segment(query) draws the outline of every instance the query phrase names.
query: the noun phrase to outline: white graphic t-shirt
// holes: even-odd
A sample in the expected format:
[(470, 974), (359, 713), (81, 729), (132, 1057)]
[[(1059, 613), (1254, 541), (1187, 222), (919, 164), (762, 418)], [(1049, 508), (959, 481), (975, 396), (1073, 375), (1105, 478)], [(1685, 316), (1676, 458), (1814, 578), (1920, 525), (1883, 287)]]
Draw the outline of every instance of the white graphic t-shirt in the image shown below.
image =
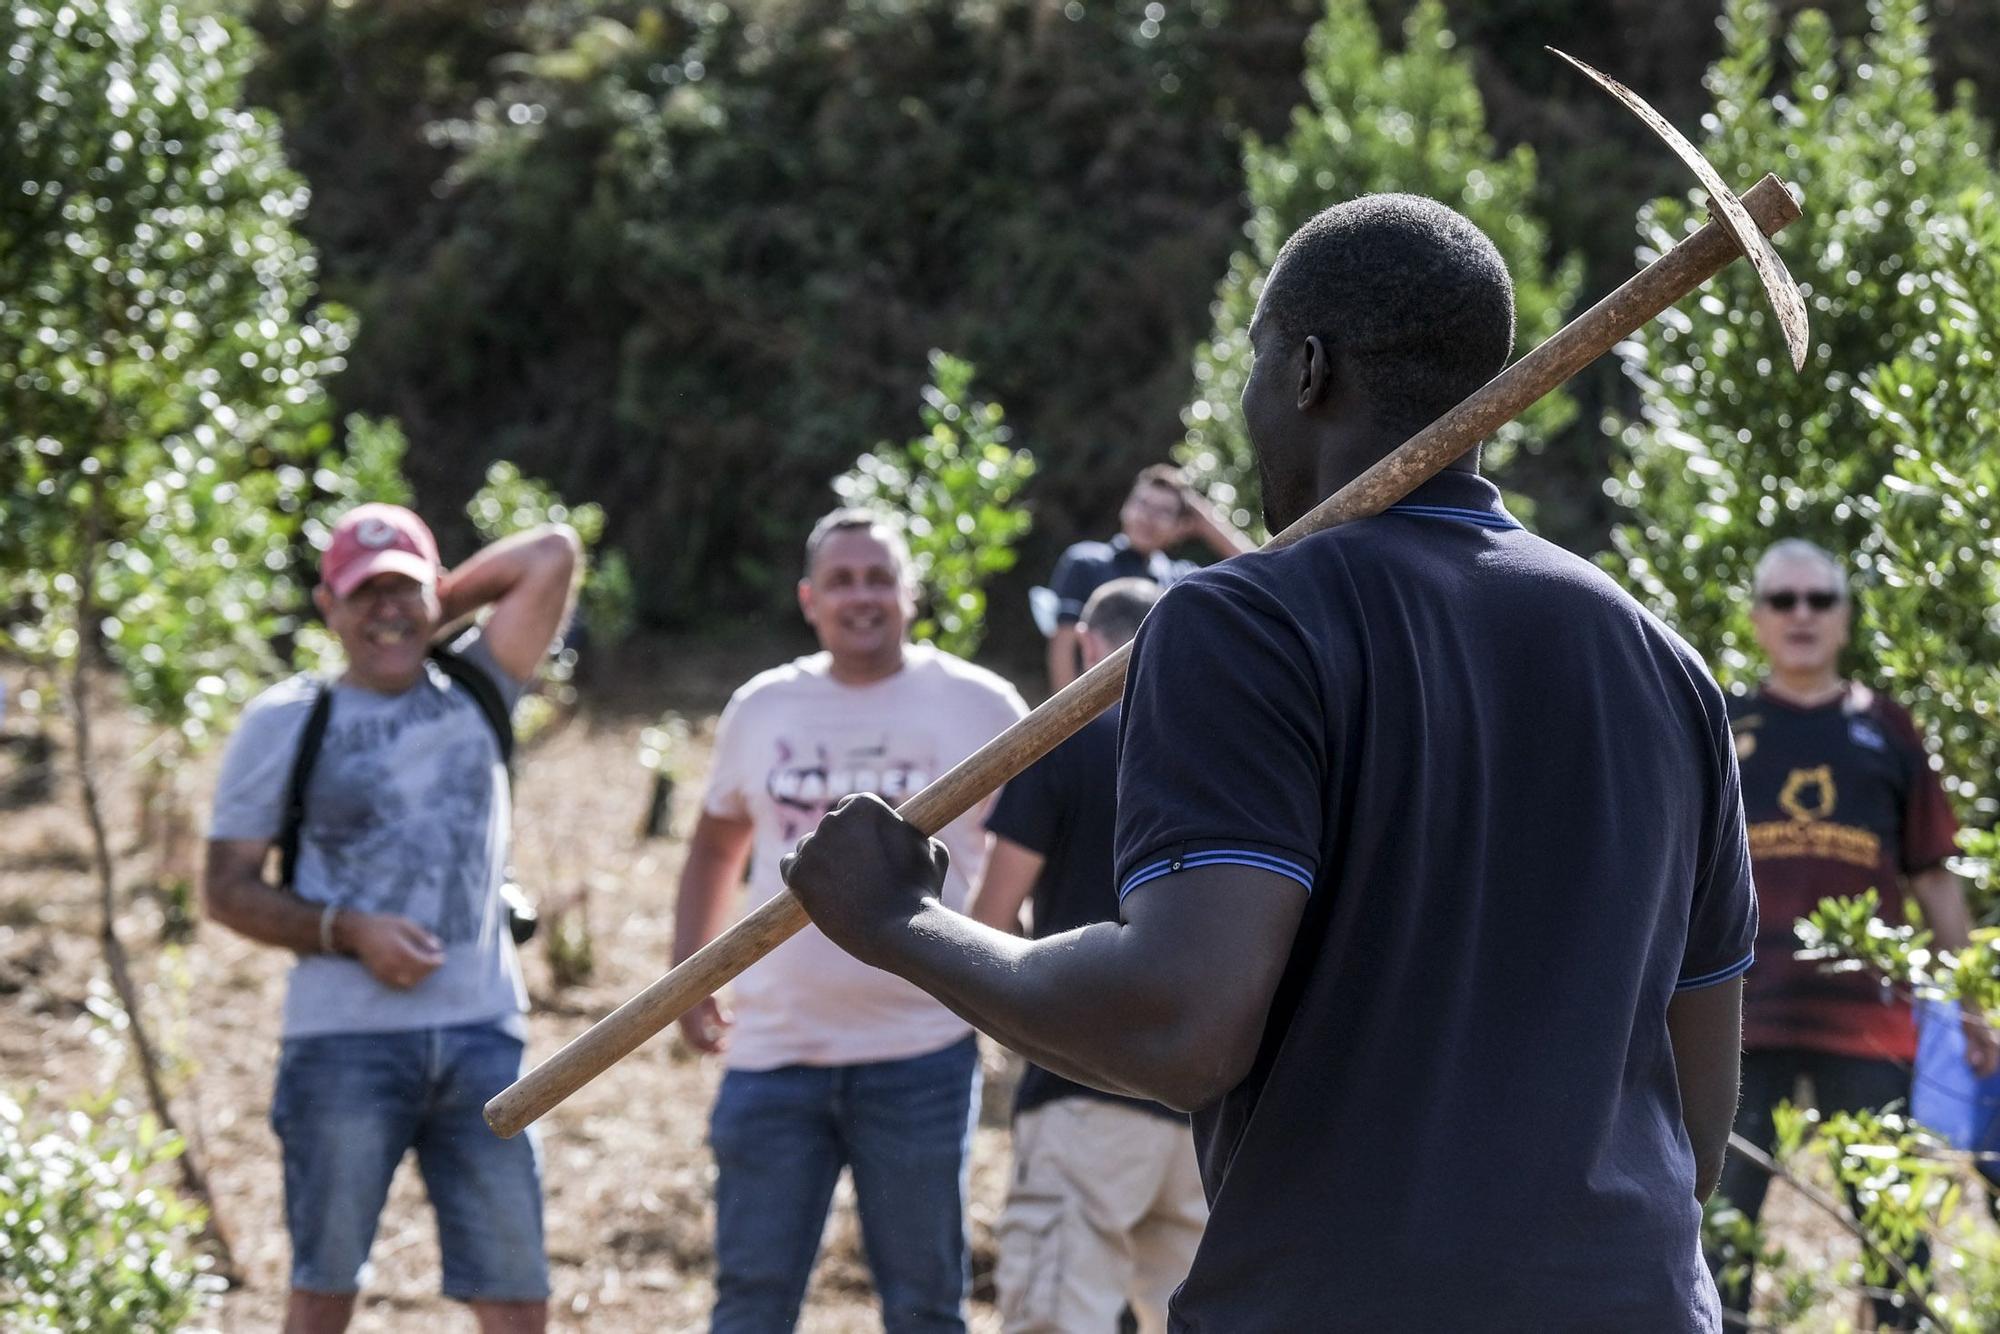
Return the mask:
[[(870, 791), (894, 805), (913, 795), (1027, 712), (1018, 692), (999, 676), (927, 646), (911, 645), (897, 674), (867, 685), (845, 685), (829, 676), (830, 658), (822, 652), (760, 674), (737, 691), (722, 715), (704, 810), (719, 818), (753, 821), (755, 829), (746, 911), (766, 901), (782, 888), (778, 863), (842, 796)], [(912, 984), (857, 961), (810, 925), (732, 983), (736, 1022), (727, 1056), (729, 1067), (755, 1071), (796, 1064), (835, 1065), (907, 1058), (940, 1049), (970, 1032), (967, 1024)], [(938, 836), (951, 853), (943, 900), (960, 908), (983, 860), (986, 802), (957, 819)]]

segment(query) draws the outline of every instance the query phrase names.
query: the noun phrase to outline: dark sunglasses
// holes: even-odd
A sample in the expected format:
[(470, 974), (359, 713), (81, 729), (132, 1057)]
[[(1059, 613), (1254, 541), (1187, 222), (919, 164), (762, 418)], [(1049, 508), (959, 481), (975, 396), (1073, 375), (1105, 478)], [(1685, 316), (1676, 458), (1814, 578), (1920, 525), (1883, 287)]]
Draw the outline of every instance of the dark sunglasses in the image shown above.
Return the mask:
[(1780, 590), (1760, 595), (1760, 602), (1778, 613), (1790, 613), (1802, 602), (1814, 612), (1824, 612), (1830, 610), (1840, 602), (1840, 595), (1834, 591), (1816, 590), (1802, 593), (1795, 590)]

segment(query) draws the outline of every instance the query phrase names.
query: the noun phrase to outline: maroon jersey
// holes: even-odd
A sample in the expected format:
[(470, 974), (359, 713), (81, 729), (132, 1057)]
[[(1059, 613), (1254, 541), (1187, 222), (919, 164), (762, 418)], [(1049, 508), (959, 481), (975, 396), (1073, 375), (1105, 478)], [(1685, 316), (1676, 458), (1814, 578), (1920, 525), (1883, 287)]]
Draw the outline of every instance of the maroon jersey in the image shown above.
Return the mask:
[(1907, 1062), (1915, 1058), (1915, 1035), (1909, 1007), (1868, 972), (1828, 973), (1820, 962), (1798, 960), (1794, 924), (1824, 898), (1877, 890), (1884, 922), (1904, 922), (1902, 878), (1937, 865), (1955, 851), (1956, 821), (1910, 717), (1899, 705), (1865, 686), (1851, 683), (1841, 696), (1823, 705), (1804, 709), (1761, 691), (1729, 700), (1761, 920), (1755, 966), (1746, 977), (1745, 1048), (1803, 1048), (1849, 1056)]

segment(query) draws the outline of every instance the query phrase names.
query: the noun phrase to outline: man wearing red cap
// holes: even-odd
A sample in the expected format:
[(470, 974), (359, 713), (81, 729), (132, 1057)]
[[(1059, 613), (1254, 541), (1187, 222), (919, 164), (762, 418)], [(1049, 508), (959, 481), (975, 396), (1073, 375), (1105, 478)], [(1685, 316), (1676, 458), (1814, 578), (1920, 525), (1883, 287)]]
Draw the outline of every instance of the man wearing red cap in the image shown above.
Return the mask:
[[(484, 1332), (543, 1330), (548, 1296), (538, 1165), (531, 1141), (496, 1139), (482, 1124), (481, 1105), (520, 1073), (525, 993), (500, 894), (509, 843), (510, 791), (498, 737), (473, 689), (431, 658), (437, 628), (483, 607), (489, 613), (450, 647), (455, 673), (477, 672), (509, 711), (533, 678), (569, 606), (580, 552), (574, 532), (557, 524), (507, 538), (444, 571), (430, 530), (402, 506), (365, 503), (341, 519), (323, 556), (315, 602), (346, 654), (346, 670), (331, 684), (301, 675), (267, 690), (248, 707), (225, 755), (213, 813), (204, 895), (209, 916), (253, 939), (294, 951), (271, 1119), (283, 1147), (286, 1211), (294, 1254), (286, 1331), (305, 1334), (346, 1328), (393, 1171), (414, 1148), (437, 1216), (446, 1296), (469, 1302)], [(288, 801), (294, 765), (325, 692), (326, 713), (301, 800)], [(296, 844), (274, 884), (265, 867), (295, 808)]]

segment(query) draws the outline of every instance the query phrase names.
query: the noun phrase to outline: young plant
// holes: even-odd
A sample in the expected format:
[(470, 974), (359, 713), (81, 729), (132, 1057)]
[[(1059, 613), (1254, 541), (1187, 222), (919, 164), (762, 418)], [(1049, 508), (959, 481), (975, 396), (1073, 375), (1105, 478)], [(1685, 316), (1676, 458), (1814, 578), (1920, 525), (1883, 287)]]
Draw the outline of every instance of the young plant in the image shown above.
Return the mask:
[(842, 503), (901, 515), (925, 598), (923, 613), (912, 629), (913, 637), (964, 658), (976, 652), (985, 635), (986, 581), (1015, 565), (1015, 547), (1032, 525), (1032, 518), (1016, 501), (1037, 468), (1031, 452), (1014, 447), (1001, 405), (972, 397), (973, 365), (936, 349), (930, 355), (932, 382), (923, 389), (920, 416), (926, 431), (900, 445), (880, 443), (832, 483)]

